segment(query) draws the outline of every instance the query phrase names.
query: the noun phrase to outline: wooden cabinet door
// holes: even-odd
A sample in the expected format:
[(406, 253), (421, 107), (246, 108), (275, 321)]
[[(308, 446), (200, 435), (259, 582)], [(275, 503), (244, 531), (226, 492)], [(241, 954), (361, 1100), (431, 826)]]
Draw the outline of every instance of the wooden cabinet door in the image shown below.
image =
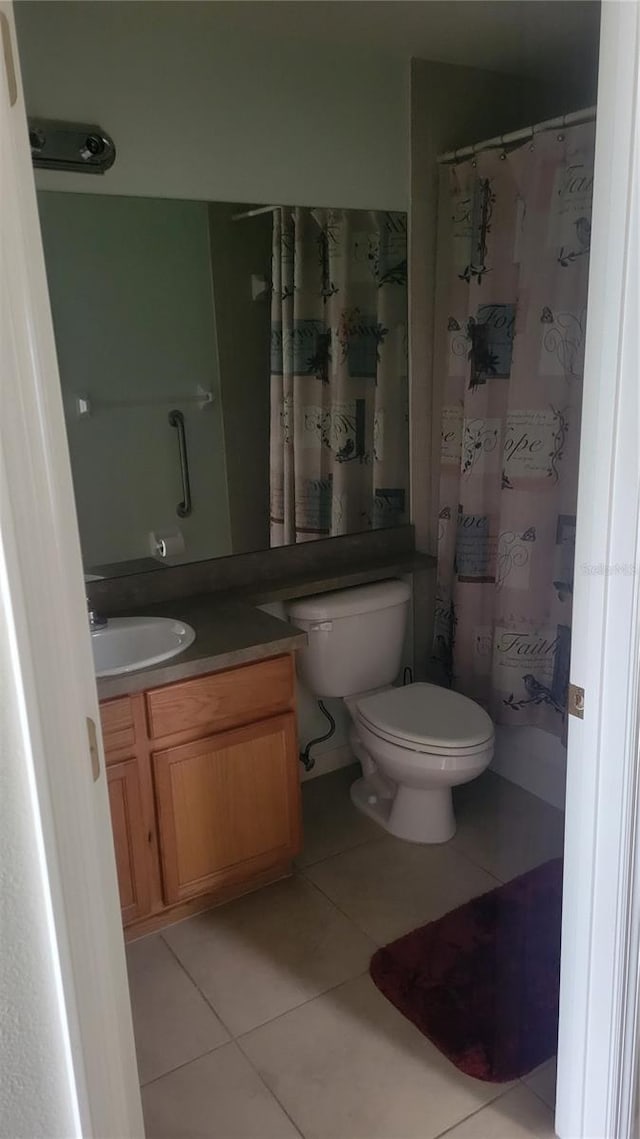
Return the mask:
[(145, 829), (137, 760), (131, 759), (113, 763), (106, 769), (122, 916), (124, 925), (147, 914), (150, 909), (147, 840)]
[(271, 866), (291, 859), (300, 846), (300, 794), (295, 716), (290, 713), (154, 753), (153, 761), (165, 901), (172, 903), (205, 893), (228, 882), (239, 881)]

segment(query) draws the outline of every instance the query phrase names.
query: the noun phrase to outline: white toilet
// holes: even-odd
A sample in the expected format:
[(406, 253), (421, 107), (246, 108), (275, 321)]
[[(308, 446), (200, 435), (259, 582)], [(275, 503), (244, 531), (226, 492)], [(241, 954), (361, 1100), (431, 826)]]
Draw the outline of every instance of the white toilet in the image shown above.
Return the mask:
[(343, 697), (352, 717), (351, 747), (362, 765), (363, 777), (355, 782), (350, 790), (355, 805), (397, 837), (420, 843), (445, 843), (455, 832), (451, 787), (475, 779), (491, 762), (494, 746), (494, 724), (479, 704), (458, 693), (429, 683), (414, 683), (401, 687), (392, 687), (400, 668), (410, 597), (410, 586), (400, 580), (391, 580), (308, 597), (287, 604), (289, 620), (308, 634), (308, 645), (297, 653), (300, 680), (319, 698)]

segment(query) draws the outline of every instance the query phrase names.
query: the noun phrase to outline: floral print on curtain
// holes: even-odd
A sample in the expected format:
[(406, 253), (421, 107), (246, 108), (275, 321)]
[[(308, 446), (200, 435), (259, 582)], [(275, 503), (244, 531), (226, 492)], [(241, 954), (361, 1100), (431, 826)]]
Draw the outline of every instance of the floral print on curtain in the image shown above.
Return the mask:
[(272, 546), (390, 526), (408, 520), (407, 256), (406, 215), (400, 213), (297, 208), (281, 208), (274, 213), (272, 277), (270, 494)]
[(496, 150), (477, 153), (475, 160), (441, 170), (436, 369), (444, 384), (442, 427), (435, 651), (454, 687), (482, 703), (499, 724), (534, 725), (564, 738), (569, 670), (578, 462), (593, 172), (594, 124), (583, 124), (558, 133), (548, 132), (508, 154)]

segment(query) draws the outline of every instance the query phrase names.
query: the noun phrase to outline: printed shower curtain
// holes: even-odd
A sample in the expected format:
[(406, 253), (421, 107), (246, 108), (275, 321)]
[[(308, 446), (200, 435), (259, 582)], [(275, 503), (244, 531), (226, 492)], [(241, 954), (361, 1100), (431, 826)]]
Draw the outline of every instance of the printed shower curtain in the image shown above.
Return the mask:
[(282, 208), (274, 213), (272, 276), (270, 493), (272, 546), (393, 525), (406, 520), (408, 501), (407, 262), (406, 215), (400, 213), (296, 208)]
[(455, 688), (483, 703), (498, 724), (534, 725), (564, 737), (569, 667), (577, 479), (594, 152), (594, 124), (541, 134), (509, 154), (494, 149), (441, 171), (436, 372), (444, 381), (442, 428), (435, 651)]

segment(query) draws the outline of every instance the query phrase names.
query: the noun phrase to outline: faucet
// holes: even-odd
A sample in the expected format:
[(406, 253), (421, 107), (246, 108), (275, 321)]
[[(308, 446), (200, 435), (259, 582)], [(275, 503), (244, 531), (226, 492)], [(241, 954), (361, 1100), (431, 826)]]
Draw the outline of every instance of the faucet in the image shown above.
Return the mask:
[(87, 596), (86, 599), (88, 616), (88, 620), (90, 631), (92, 632), (107, 625), (108, 619), (104, 616), (98, 613)]

